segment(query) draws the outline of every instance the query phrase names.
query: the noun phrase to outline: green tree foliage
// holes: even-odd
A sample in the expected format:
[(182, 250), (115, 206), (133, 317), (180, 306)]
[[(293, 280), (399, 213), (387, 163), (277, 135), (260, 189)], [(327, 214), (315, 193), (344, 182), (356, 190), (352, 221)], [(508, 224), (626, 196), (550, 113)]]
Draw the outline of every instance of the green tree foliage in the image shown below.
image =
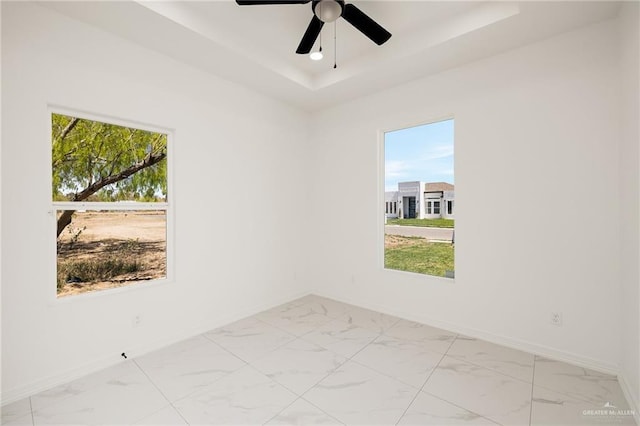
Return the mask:
[[(52, 192), (54, 201), (167, 201), (167, 167), (166, 162), (167, 138), (165, 134), (157, 133), (58, 114), (52, 114)], [(58, 236), (71, 221), (73, 211), (64, 211), (58, 220)]]

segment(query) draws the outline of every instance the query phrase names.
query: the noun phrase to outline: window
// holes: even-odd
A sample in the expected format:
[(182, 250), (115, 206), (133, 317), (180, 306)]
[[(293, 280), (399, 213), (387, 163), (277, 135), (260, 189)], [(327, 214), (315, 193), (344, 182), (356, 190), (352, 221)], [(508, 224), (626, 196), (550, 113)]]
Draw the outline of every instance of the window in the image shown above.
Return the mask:
[[(384, 268), (451, 278), (454, 274), (454, 221), (452, 217), (452, 201), (447, 201), (444, 205), (444, 200), (454, 200), (454, 123), (452, 119), (419, 126), (386, 132), (383, 139), (384, 179), (384, 195), (386, 200), (393, 199), (392, 205), (387, 207), (387, 211), (391, 210), (399, 217), (388, 224), (384, 224)], [(408, 233), (404, 226), (411, 226), (412, 230)], [(450, 215), (443, 215), (445, 208)]]
[(395, 201), (389, 201), (385, 202), (385, 212), (386, 214), (395, 215), (397, 214), (397, 202)]
[(426, 203), (426, 214), (429, 215), (439, 215), (440, 213), (440, 201), (438, 200), (427, 200)]
[(61, 297), (157, 280), (167, 280), (167, 233), (169, 216), (167, 158), (168, 132), (121, 125), (79, 117), (75, 114), (51, 113), (52, 174), (52, 198), (56, 221), (56, 268), (57, 296)]

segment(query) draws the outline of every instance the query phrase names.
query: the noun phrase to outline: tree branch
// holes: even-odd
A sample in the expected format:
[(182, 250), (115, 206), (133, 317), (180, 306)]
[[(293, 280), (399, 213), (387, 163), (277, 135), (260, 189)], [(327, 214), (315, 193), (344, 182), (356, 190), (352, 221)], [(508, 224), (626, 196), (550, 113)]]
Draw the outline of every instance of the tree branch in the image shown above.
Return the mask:
[[(125, 179), (139, 171), (154, 165), (166, 158), (166, 152), (162, 152), (153, 156), (151, 152), (142, 162), (134, 164), (116, 175), (104, 177), (95, 182), (82, 191), (74, 195), (73, 201), (81, 201), (87, 198), (105, 186), (112, 184)], [(64, 210), (57, 222), (57, 238), (71, 221), (74, 210)]]
[(166, 158), (166, 152), (155, 155), (151, 153), (141, 162), (133, 165), (115, 175), (107, 176), (100, 179), (93, 183), (82, 191), (74, 195), (73, 201), (81, 201), (87, 198), (105, 186), (118, 182), (125, 179), (139, 171), (154, 165)]
[(75, 117), (74, 116), (71, 120), (63, 130), (60, 135), (58, 139), (60, 141), (64, 140), (71, 131), (78, 123), (80, 119)]

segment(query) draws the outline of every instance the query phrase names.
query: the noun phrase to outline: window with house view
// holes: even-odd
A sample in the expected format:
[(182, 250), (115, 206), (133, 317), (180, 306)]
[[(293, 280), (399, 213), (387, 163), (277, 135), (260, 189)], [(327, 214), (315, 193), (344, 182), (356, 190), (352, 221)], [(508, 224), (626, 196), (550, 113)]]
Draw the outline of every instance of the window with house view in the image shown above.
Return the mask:
[(69, 114), (51, 113), (52, 173), (52, 197), (55, 216), (57, 261), (56, 266), (57, 297), (62, 297), (167, 278), (167, 225), (169, 206), (167, 195), (167, 133), (152, 131), (83, 118)]
[(453, 278), (455, 269), (454, 260), (454, 200), (455, 196), (454, 175), (454, 120), (451, 119), (384, 133), (385, 222), (384, 229), (384, 267), (390, 269)]

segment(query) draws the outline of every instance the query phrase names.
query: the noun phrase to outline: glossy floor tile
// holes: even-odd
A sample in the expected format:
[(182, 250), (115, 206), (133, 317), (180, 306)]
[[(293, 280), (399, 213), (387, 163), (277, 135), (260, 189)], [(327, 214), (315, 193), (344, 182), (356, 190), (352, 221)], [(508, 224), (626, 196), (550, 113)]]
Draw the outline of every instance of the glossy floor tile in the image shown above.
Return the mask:
[(456, 334), (448, 331), (411, 321), (401, 319), (391, 327), (385, 330), (384, 334), (395, 338), (406, 340), (427, 343), (429, 350), (443, 354), (446, 353), (456, 337)]
[(305, 399), (345, 424), (385, 425), (394, 424), (399, 420), (419, 390), (399, 381), (361, 365), (353, 361), (349, 361), (305, 394)]
[(246, 362), (256, 359), (289, 342), (297, 337), (255, 318), (251, 317), (205, 333), (205, 336)]
[(31, 402), (29, 398), (27, 398), (16, 402), (3, 406), (1, 410), (1, 420), (0, 424), (5, 425), (32, 425), (32, 413)]
[(2, 425), (211, 425), (500, 425), (504, 426), (627, 425), (635, 424), (616, 377), (548, 359), (400, 318), (314, 295), (304, 297), (134, 359), (130, 360), (2, 407)]
[(301, 337), (305, 340), (317, 344), (323, 347), (346, 357), (351, 357), (361, 350), (378, 337), (378, 333), (350, 324), (339, 319), (337, 319), (319, 327), (306, 335)]
[(304, 399), (300, 398), (267, 423), (269, 425), (288, 425), (292, 426), (297, 425), (301, 426), (308, 425), (339, 425), (343, 424), (336, 419), (330, 416)]
[(343, 316), (355, 307), (355, 306), (346, 304), (329, 299), (321, 297), (316, 297), (311, 300), (308, 300), (305, 306), (309, 307), (313, 311), (327, 316), (331, 318), (338, 318)]
[(536, 386), (549, 389), (569, 396), (576, 399), (598, 404), (610, 403), (627, 408), (627, 404), (616, 377), (592, 370), (537, 356), (536, 359), (534, 381)]
[(127, 424), (134, 423), (149, 416), (163, 408), (167, 405), (167, 400), (142, 371), (139, 370), (95, 386), (74, 396), (65, 398), (54, 404), (50, 404), (43, 408), (34, 410), (33, 415), (35, 425), (81, 424), (86, 425), (113, 424)]
[(318, 313), (310, 306), (313, 302), (302, 305), (289, 305), (282, 309), (276, 308), (257, 314), (256, 318), (292, 334), (298, 336), (305, 334), (315, 329), (319, 326), (330, 321), (331, 317)]
[(423, 388), (428, 393), (504, 425), (529, 425), (529, 420), (532, 385), (527, 383), (476, 365), (446, 355), (439, 364)]
[(340, 318), (347, 323), (360, 327), (368, 329), (372, 331), (381, 333), (390, 328), (398, 322), (401, 318), (358, 307), (354, 307)]
[(209, 385), (218, 379), (246, 365), (246, 363), (210, 340), (202, 336), (198, 336), (138, 358), (136, 362), (169, 401), (174, 401)]
[(122, 377), (133, 375), (138, 373), (139, 369), (131, 359), (116, 365), (102, 370), (75, 380), (66, 384), (59, 386), (53, 388), (35, 395), (31, 397), (31, 405), (33, 410), (38, 411), (53, 405), (59, 404), (67, 398), (77, 398), (85, 392), (103, 384), (115, 381)]
[(401, 425), (431, 425), (435, 426), (452, 425), (480, 425), (495, 426), (497, 423), (465, 409), (423, 392), (419, 392), (417, 396), (398, 424)]
[(631, 415), (628, 414), (626, 405), (620, 406), (607, 402), (596, 404), (575, 398), (546, 389), (535, 386), (533, 392), (531, 426), (544, 425), (574, 425), (578, 426), (601, 425), (627, 425), (631, 426), (635, 424)]
[(351, 359), (359, 363), (417, 388), (421, 388), (426, 380), (443, 357), (440, 353), (430, 351), (427, 343), (422, 342), (410, 341), (382, 335), (368, 345)]
[(533, 377), (534, 355), (481, 340), (463, 336), (458, 336), (447, 352), (448, 356), (464, 360), (469, 362), (524, 381), (532, 383)]
[(187, 423), (181, 415), (177, 411), (174, 407), (169, 405), (164, 408), (141, 420), (136, 423), (135, 422), (135, 426), (165, 426), (174, 425), (176, 426), (187, 425)]
[(178, 401), (173, 404), (176, 409), (188, 423), (196, 425), (205, 424), (223, 425), (232, 424), (264, 424), (287, 407), (299, 397), (295, 394), (286, 389), (252, 367), (247, 366), (214, 383), (207, 389)]
[(296, 340), (279, 348), (252, 363), (255, 368), (275, 381), (298, 394), (302, 394), (343, 364), (347, 359), (318, 345), (301, 340)]

